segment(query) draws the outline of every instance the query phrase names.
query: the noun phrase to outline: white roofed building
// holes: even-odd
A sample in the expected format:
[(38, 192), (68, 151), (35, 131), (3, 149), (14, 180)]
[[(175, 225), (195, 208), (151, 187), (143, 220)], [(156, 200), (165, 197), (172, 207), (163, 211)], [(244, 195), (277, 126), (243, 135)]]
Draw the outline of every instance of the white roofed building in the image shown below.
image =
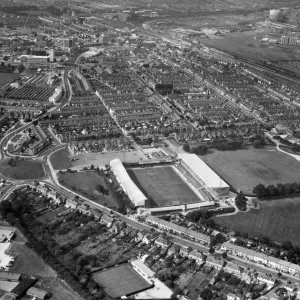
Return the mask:
[(119, 158), (114, 160), (110, 161), (110, 166), (118, 182), (131, 201), (134, 205), (136, 207), (141, 206), (145, 206), (147, 199), (146, 197), (135, 184), (131, 179)]
[(192, 174), (194, 178), (198, 180), (200, 185), (202, 184), (204, 188), (208, 190), (213, 196), (218, 197), (224, 197), (229, 195), (229, 191), (230, 187), (225, 181), (221, 179), (219, 175), (212, 170), (208, 165), (195, 154), (178, 154), (178, 156), (181, 160), (181, 164)]

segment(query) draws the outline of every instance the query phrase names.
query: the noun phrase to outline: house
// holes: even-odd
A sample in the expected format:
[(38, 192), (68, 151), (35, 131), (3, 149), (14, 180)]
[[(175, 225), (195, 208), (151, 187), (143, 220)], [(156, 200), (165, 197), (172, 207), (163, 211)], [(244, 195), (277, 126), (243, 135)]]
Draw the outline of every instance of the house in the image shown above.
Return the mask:
[(232, 293), (228, 293), (227, 296), (227, 300), (241, 300), (239, 299), (241, 298), (236, 295)]
[(181, 248), (180, 246), (176, 244), (172, 244), (170, 248), (169, 247), (168, 252), (169, 256), (171, 254), (179, 254), (180, 252), (180, 248)]
[(102, 215), (101, 220), (100, 218), (100, 223), (103, 224), (104, 224), (108, 227), (110, 228), (113, 224), (115, 220), (113, 220), (115, 219), (107, 215)]
[(0, 281), (7, 281), (16, 282), (20, 281), (21, 276), (22, 275), (18, 273), (2, 272), (4, 271), (0, 272)]
[(189, 255), (188, 254), (192, 251), (192, 248), (190, 247), (185, 246), (181, 246), (180, 250), (180, 254), (185, 257)]
[(158, 218), (154, 216), (148, 216), (146, 220), (149, 223), (156, 226), (161, 229), (171, 231), (176, 233), (182, 236), (186, 236), (200, 243), (210, 245), (211, 243), (211, 237), (202, 233), (195, 231), (189, 229), (178, 225)]
[(23, 296), (29, 288), (35, 284), (37, 280), (33, 277), (24, 277), (26, 278), (22, 278), (18, 285), (11, 290), (11, 294), (15, 295), (18, 298)]
[(282, 286), (290, 293), (295, 292), (295, 294), (298, 290), (299, 292), (299, 290), (298, 286), (292, 283), (286, 283)]
[(48, 189), (44, 186), (43, 185), (39, 185), (33, 188), (37, 188), (35, 189), (40, 192), (44, 195), (46, 195), (48, 193)]
[(229, 272), (227, 273), (231, 273), (237, 276), (237, 277), (241, 276), (242, 272), (243, 274), (244, 269), (237, 264), (232, 262), (227, 262), (225, 268), (224, 266), (224, 271)]
[(10, 242), (13, 237), (14, 237), (16, 229), (11, 227), (10, 228), (9, 230), (4, 229), (0, 229), (0, 243), (3, 242), (8, 241)]
[(257, 281), (258, 280), (264, 283), (265, 283), (270, 286), (273, 286), (275, 284), (276, 280), (276, 278), (275, 278), (271, 275), (269, 275), (258, 273), (257, 277)]
[(1, 300), (16, 300), (16, 296), (9, 293), (7, 293), (3, 295), (0, 299)]
[(135, 241), (138, 242), (142, 241), (145, 234), (146, 234), (145, 230), (141, 230), (143, 231), (138, 231), (135, 237)]
[(34, 287), (32, 287), (28, 289), (26, 294), (30, 296), (35, 297), (39, 299), (45, 299), (48, 295), (49, 293), (47, 291)]
[(80, 205), (77, 207), (77, 209), (80, 213), (89, 215), (91, 213), (90, 211), (90, 207), (88, 205), (84, 204)]
[(77, 209), (77, 208), (79, 205), (78, 201), (74, 199), (67, 199), (66, 202), (65, 206), (68, 208), (75, 209), (73, 210)]
[(226, 250), (228, 254), (242, 258), (246, 260), (252, 261), (258, 264), (264, 265), (271, 268), (275, 269), (280, 272), (293, 274), (292, 275), (300, 278), (300, 265), (294, 264), (287, 261), (276, 258), (272, 256), (259, 252), (233, 244), (230, 242), (225, 242), (222, 246), (222, 250)]
[(192, 250), (188, 255), (188, 257), (195, 260), (197, 264), (200, 264), (198, 265), (202, 264), (205, 259), (205, 256), (203, 255), (204, 254), (196, 250)]
[(158, 237), (155, 241), (155, 244), (159, 246), (164, 248), (165, 247), (169, 247), (171, 244), (171, 242), (166, 239), (162, 237)]
[(47, 195), (48, 197), (53, 199), (55, 202), (58, 201), (59, 194), (55, 191), (51, 190), (47, 193)]
[(206, 264), (209, 266), (213, 267), (219, 270), (224, 266), (224, 260), (220, 258), (216, 257), (212, 255), (208, 255), (210, 256), (207, 256), (206, 260)]
[(150, 233), (146, 233), (143, 237), (143, 243), (146, 243), (144, 244), (149, 245), (152, 241), (152, 234)]

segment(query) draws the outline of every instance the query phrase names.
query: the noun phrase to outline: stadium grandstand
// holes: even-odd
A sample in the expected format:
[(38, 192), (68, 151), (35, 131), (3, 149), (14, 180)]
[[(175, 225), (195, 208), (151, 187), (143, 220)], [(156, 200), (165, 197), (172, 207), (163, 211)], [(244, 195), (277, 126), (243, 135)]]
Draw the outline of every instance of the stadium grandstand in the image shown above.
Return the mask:
[(202, 194), (205, 194), (207, 196), (205, 198), (211, 201), (215, 198), (225, 197), (229, 195), (229, 190), (230, 188), (228, 184), (224, 181), (206, 164), (195, 154), (179, 154), (178, 156), (180, 160), (181, 165), (196, 179), (199, 184)]
[(110, 167), (123, 190), (128, 196), (132, 203), (133, 203), (135, 207), (144, 206), (145, 206), (147, 199), (145, 196), (135, 184), (131, 179), (119, 158), (114, 160), (110, 161)]

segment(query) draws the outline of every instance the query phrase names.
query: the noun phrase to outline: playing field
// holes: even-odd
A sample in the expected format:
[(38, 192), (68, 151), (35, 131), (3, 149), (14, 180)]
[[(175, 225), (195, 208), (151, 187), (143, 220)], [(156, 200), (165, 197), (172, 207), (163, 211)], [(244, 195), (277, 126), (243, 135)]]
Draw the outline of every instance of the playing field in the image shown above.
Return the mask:
[(244, 149), (233, 151), (215, 151), (212, 153), (201, 157), (216, 173), (236, 190), (240, 189), (242, 191), (249, 194), (252, 194), (253, 187), (261, 183), (265, 185), (300, 181), (300, 162), (288, 155), (281, 152), (277, 151), (275, 147), (269, 146), (260, 149), (256, 149), (252, 147), (248, 147)]
[(235, 215), (214, 217), (215, 223), (228, 227), (229, 229), (247, 233), (251, 235), (259, 236), (261, 235), (266, 236), (276, 242), (282, 242), (288, 240), (294, 244), (300, 246), (300, 241), (299, 237), (300, 233), (300, 197), (289, 197), (291, 198), (277, 199), (270, 201), (259, 201), (260, 209), (251, 209), (250, 212), (244, 213), (239, 213)]
[(179, 176), (174, 170), (172, 166), (166, 166), (162, 167), (155, 167), (132, 169), (127, 170), (131, 178), (144, 194), (150, 201), (150, 207), (160, 207), (171, 206), (175, 204), (187, 204), (196, 203), (201, 201), (197, 195), (193, 191)]
[(106, 187), (105, 183), (102, 177), (98, 175), (96, 171), (92, 172), (86, 171), (88, 172), (74, 172), (76, 173), (67, 172), (59, 175), (59, 182), (67, 187), (72, 190), (78, 191), (85, 196), (89, 198), (95, 202), (113, 209), (117, 208), (116, 204), (110, 195), (106, 196), (101, 194), (95, 190), (95, 187), (100, 184), (105, 187)]
[(45, 175), (42, 163), (38, 162), (39, 161), (14, 160), (12, 164), (9, 164), (9, 160), (5, 160), (7, 161), (3, 161), (0, 165), (0, 173), (6, 177), (9, 178), (20, 180), (25, 179), (38, 179), (44, 177)]
[(68, 150), (66, 149), (62, 149), (53, 153), (50, 157), (50, 161), (52, 166), (54, 170), (64, 170), (70, 168), (72, 168), (72, 165), (69, 158), (70, 155)]
[(94, 274), (93, 278), (99, 285), (103, 287), (105, 292), (110, 296), (114, 298), (121, 297), (121, 296), (133, 294), (151, 287), (151, 285), (145, 280), (135, 271), (133, 269), (129, 264), (124, 264), (119, 266), (108, 269)]

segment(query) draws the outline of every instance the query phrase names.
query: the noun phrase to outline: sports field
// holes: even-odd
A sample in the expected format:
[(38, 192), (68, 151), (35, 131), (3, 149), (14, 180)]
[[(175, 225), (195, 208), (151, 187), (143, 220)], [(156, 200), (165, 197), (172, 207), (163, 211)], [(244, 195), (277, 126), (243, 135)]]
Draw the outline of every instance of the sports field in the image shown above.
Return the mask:
[(257, 149), (250, 147), (234, 151), (215, 151), (212, 153), (201, 157), (216, 173), (236, 190), (239, 189), (245, 193), (252, 194), (253, 187), (261, 183), (265, 185), (300, 181), (300, 163), (294, 158), (288, 155), (278, 151), (275, 147), (267, 146), (263, 148)]
[(260, 209), (252, 209), (246, 213), (239, 213), (235, 215), (214, 217), (214, 221), (218, 224), (228, 227), (229, 229), (247, 233), (251, 235), (259, 236), (261, 235), (266, 236), (276, 242), (282, 242), (288, 240), (294, 244), (300, 246), (300, 241), (299, 237), (300, 233), (300, 197), (288, 197), (290, 198), (279, 199), (275, 199), (271, 201), (259, 201)]
[(119, 266), (108, 269), (94, 274), (93, 277), (96, 283), (103, 287), (104, 291), (110, 296), (114, 298), (121, 297), (121, 296), (133, 294), (151, 287), (151, 285), (145, 280), (135, 271), (133, 269), (129, 264), (124, 264)]
[(150, 207), (160, 207), (171, 206), (175, 204), (187, 204), (196, 203), (201, 201), (197, 195), (193, 191), (179, 176), (174, 170), (172, 166), (166, 166), (162, 167), (155, 167), (132, 169), (127, 170), (131, 178), (144, 194), (150, 201)]
[(13, 160), (12, 164), (9, 164), (9, 160), (5, 160), (7, 161), (3, 161), (0, 165), (0, 173), (3, 175), (8, 178), (20, 180), (25, 179), (37, 179), (41, 178), (45, 176), (45, 174), (42, 163), (35, 161), (17, 160)]

